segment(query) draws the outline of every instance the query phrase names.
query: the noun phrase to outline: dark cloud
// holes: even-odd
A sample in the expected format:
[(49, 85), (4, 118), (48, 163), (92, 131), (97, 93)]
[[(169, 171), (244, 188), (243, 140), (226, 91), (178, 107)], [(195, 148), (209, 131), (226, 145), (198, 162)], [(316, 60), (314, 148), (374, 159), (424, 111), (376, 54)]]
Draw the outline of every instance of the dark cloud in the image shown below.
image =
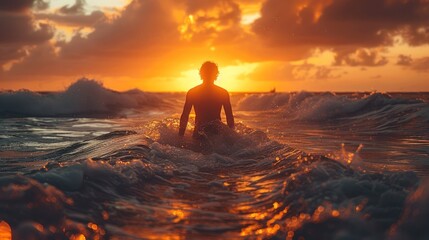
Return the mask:
[(11, 61), (12, 60), (17, 60), (27, 55), (25, 49), (23, 49), (21, 45), (18, 44), (18, 45), (11, 44), (5, 45), (0, 44), (0, 67), (5, 64)]
[(167, 1), (145, 0), (135, 0), (129, 4), (120, 17), (111, 22), (104, 22), (96, 26), (94, 31), (85, 37), (76, 34), (69, 43), (63, 46), (62, 53), (64, 57), (71, 57), (81, 55), (87, 57), (91, 56), (103, 58), (108, 57), (120, 57), (125, 56), (129, 57), (136, 56), (142, 57), (142, 54), (152, 51), (158, 52), (161, 56), (160, 48), (169, 47), (168, 43), (177, 45), (179, 39), (179, 35), (177, 29), (177, 25), (172, 17), (171, 10), (168, 5)]
[(35, 0), (33, 4), (33, 8), (36, 10), (45, 10), (49, 8), (49, 2), (46, 2), (42, 0)]
[(33, 5), (34, 0), (2, 0), (4, 1), (0, 1), (0, 11), (17, 12), (23, 11), (28, 9), (32, 7)]
[(416, 44), (429, 43), (428, 33), (429, 11), (429, 1), (425, 0), (308, 0), (292, 0), (288, 1), (280, 0), (266, 0), (261, 10), (261, 17), (254, 22), (253, 27), (254, 32), (272, 45), (292, 48), (298, 45), (303, 45), (310, 47), (329, 48), (343, 46), (351, 49), (364, 48), (370, 48), (392, 44), (392, 37), (400, 33), (407, 41)]
[(66, 5), (60, 8), (54, 13), (36, 13), (35, 15), (37, 19), (49, 20), (62, 25), (76, 27), (93, 27), (96, 23), (107, 20), (106, 16), (103, 11), (98, 10), (94, 11), (87, 15), (85, 11), (86, 0), (76, 0), (72, 6)]
[(47, 41), (53, 37), (53, 29), (50, 25), (41, 23), (34, 22), (34, 19), (30, 10), (34, 3), (39, 3), (44, 1), (30, 1), (18, 0), (16, 1), (0, 1), (0, 67), (10, 61), (19, 59), (26, 55), (27, 48)]
[(49, 25), (40, 23), (34, 23), (32, 16), (28, 14), (22, 13), (0, 12), (0, 44), (14, 43), (29, 44), (37, 44), (41, 42), (45, 41), (51, 38), (53, 34), (53, 29)]
[(49, 3), (42, 0), (2, 0), (4, 1), (0, 1), (0, 11), (15, 12), (21, 12), (29, 9), (32, 7), (36, 8), (38, 10), (43, 10), (49, 7)]
[[(417, 46), (429, 43), (429, 23), (427, 20), (426, 22), (421, 24), (421, 25), (414, 27), (405, 27), (399, 31), (399, 32), (409, 44), (413, 46)], [(426, 9), (428, 8), (427, 6)]]
[(20, 64), (14, 65), (12, 69), (15, 69), (14, 74), (17, 75), (31, 75), (31, 76), (43, 74), (43, 72), (49, 72), (49, 74), (60, 75), (60, 72), (64, 72), (67, 73), (69, 68), (62, 66), (60, 62), (55, 61), (56, 57), (55, 51), (53, 46), (49, 43), (45, 43), (39, 45), (31, 51), (31, 54), (26, 57)]
[(107, 19), (105, 14), (101, 11), (93, 11), (91, 14), (87, 15), (82, 14), (82, 15), (75, 14), (71, 15), (69, 14), (67, 15), (55, 13), (41, 13), (35, 14), (36, 18), (39, 19), (49, 20), (57, 23), (61, 25), (77, 27), (91, 27), (95, 25), (96, 23), (104, 21)]
[(370, 67), (381, 66), (385, 65), (389, 62), (385, 56), (381, 56), (379, 51), (377, 50), (365, 49), (359, 49), (353, 52), (336, 50), (335, 61), (334, 65), (362, 66)]
[(84, 0), (76, 0), (74, 5), (71, 6), (67, 5), (64, 6), (59, 9), (59, 13), (64, 14), (81, 14), (81, 16), (84, 12), (84, 7), (86, 3), (86, 1)]
[(408, 66), (412, 64), (413, 60), (411, 56), (409, 55), (404, 55), (402, 54), (398, 56), (397, 65)]
[(426, 57), (414, 59), (409, 55), (404, 55), (402, 54), (398, 56), (397, 66), (398, 65), (400, 65), (412, 70), (419, 72), (429, 72), (429, 57)]

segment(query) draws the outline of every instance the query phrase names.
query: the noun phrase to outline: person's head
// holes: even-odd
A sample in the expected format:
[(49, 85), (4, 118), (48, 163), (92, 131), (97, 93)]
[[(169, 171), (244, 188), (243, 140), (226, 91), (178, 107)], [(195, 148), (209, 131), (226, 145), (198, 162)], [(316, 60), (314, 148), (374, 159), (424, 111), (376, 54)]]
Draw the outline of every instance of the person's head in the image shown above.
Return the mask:
[(218, 68), (218, 67), (215, 63), (210, 61), (207, 61), (203, 63), (200, 69), (200, 76), (204, 83), (213, 83), (217, 78), (219, 73)]

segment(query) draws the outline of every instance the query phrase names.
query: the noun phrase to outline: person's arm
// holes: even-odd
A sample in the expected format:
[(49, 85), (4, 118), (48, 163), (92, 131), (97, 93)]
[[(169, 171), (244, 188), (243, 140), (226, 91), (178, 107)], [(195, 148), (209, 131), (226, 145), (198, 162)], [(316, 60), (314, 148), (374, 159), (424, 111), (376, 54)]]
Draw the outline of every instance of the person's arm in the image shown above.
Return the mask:
[(230, 128), (234, 128), (235, 124), (234, 121), (234, 117), (232, 111), (231, 103), (230, 102), (230, 98), (228, 93), (226, 93), (226, 97), (224, 104), (224, 109), (226, 116), (227, 123)]
[(185, 131), (187, 126), (189, 116), (192, 106), (192, 104), (189, 98), (189, 92), (186, 96), (186, 98), (182, 114), (180, 119), (179, 136), (184, 136)]

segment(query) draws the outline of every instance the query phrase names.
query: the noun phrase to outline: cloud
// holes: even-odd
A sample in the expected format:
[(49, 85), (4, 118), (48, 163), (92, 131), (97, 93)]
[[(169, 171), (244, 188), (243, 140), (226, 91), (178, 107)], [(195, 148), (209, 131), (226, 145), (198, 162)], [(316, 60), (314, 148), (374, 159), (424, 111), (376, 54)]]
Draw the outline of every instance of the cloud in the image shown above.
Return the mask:
[(412, 64), (413, 60), (411, 56), (409, 55), (405, 55), (401, 54), (398, 56), (397, 65), (408, 66)]
[(337, 78), (341, 75), (336, 73), (336, 69), (328, 66), (318, 65), (313, 64), (305, 62), (301, 64), (293, 64), (286, 62), (268, 62), (259, 64), (251, 73), (242, 76), (243, 79), (249, 78), (253, 80), (260, 81), (267, 81), (271, 82), (276, 81), (291, 81), (314, 80), (319, 80)]
[[(399, 34), (408, 42), (416, 45), (429, 43), (429, 31), (428, 27), (429, 19), (429, 1), (425, 0), (323, 0), (266, 0), (261, 10), (261, 17), (254, 22), (253, 31), (262, 39), (272, 46), (293, 48), (297, 46), (306, 46), (310, 48), (318, 47), (323, 48), (348, 48), (352, 50), (363, 48), (372, 48), (391, 45), (393, 41), (393, 37)], [(384, 61), (378, 64), (383, 65)]]
[(86, 1), (84, 0), (76, 0), (74, 5), (70, 6), (68, 5), (66, 5), (62, 7), (58, 10), (61, 14), (78, 14), (82, 15), (84, 12), (84, 7), (86, 3)]
[(412, 64), (411, 67), (411, 69), (416, 70), (414, 71), (425, 72), (429, 72), (429, 57), (422, 57), (424, 58), (415, 59)]
[(99, 10), (96, 10), (88, 14), (85, 11), (86, 0), (76, 0), (73, 6), (65, 5), (54, 12), (48, 13), (36, 13), (35, 17), (40, 20), (47, 20), (52, 21), (60, 25), (74, 27), (92, 27), (99, 22), (106, 21), (107, 19), (105, 13)]
[(79, 35), (75, 35), (69, 43), (63, 46), (62, 52), (62, 56), (67, 57), (75, 57), (80, 56), (102, 58), (117, 57), (121, 57), (125, 56), (130, 57), (142, 57), (152, 51), (162, 55), (161, 49), (172, 44), (176, 45), (179, 38), (177, 30), (177, 26), (168, 7), (167, 1), (145, 0), (135, 0), (129, 4), (120, 17), (111, 22), (104, 22), (96, 26), (93, 32), (86, 37)]
[(305, 63), (300, 65), (295, 66), (292, 73), (293, 73), (294, 79), (299, 80), (315, 79), (316, 80), (329, 79), (341, 77), (338, 75), (334, 74), (334, 72), (332, 68), (325, 66), (320, 66), (308, 63)]
[(385, 56), (381, 56), (378, 50), (370, 49), (357, 49), (356, 51), (352, 52), (347, 51), (343, 52), (337, 50), (337, 52), (335, 56), (335, 65), (361, 66), (371, 67), (380, 66), (386, 65), (388, 62), (387, 58)]
[[(22, 46), (18, 44), (16, 45), (9, 45), (5, 46), (1, 44), (0, 45), (0, 66), (10, 62), (10, 61), (17, 60), (26, 56), (26, 52), (22, 47)], [(1, 69), (0, 67), (0, 71), (1, 73)]]
[(30, 47), (47, 41), (53, 37), (53, 28), (47, 24), (35, 22), (32, 14), (30, 10), (34, 3), (39, 3), (44, 1), (16, 0), (18, 1), (0, 1), (0, 8), (0, 67), (5, 64), (11, 61), (16, 60), (25, 56), (26, 52)]
[[(426, 18), (426, 21), (414, 27), (405, 27), (399, 31), (399, 32), (406, 41), (407, 42), (412, 46), (418, 46), (429, 43), (429, 22)], [(429, 9), (429, 7), (427, 6), (426, 6), (422, 9), (426, 9), (426, 14), (429, 14), (427, 9)], [(429, 3), (427, 0), (426, 3)]]
[(240, 38), (243, 33), (240, 28), (241, 11), (239, 5), (232, 0), (201, 0), (197, 1), (193, 0), (187, 0), (184, 2), (185, 14), (189, 17), (179, 27), (179, 31), (180, 31), (183, 39), (190, 41), (193, 43), (222, 44), (226, 42), (232, 42)]
[(22, 13), (0, 12), (0, 44), (15, 43), (28, 44), (28, 45), (40, 43), (50, 39), (53, 35), (53, 30), (50, 25), (41, 23), (34, 23), (32, 16), (26, 13)]
[(101, 11), (96, 10), (98, 11), (93, 11), (92, 13), (87, 15), (85, 14), (67, 14), (67, 15), (56, 13), (36, 13), (35, 15), (37, 19), (40, 19), (53, 21), (61, 25), (76, 27), (92, 27), (96, 24), (100, 22), (106, 21), (107, 19), (106, 15)]
[(33, 3), (33, 7), (35, 10), (39, 10), (39, 11), (48, 9), (49, 7), (49, 2), (46, 2), (42, 0), (35, 0)]
[(398, 65), (399, 65), (407, 67), (409, 69), (419, 72), (429, 72), (429, 57), (425, 57), (414, 59), (411, 56), (402, 54), (398, 56), (397, 66)]

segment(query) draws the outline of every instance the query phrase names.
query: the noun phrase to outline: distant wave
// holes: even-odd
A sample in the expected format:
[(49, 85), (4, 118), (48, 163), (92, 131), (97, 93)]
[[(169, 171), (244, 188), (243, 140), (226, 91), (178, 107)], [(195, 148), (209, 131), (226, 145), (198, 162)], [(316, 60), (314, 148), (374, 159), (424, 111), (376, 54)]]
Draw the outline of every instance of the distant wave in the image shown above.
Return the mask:
[(289, 120), (312, 121), (336, 120), (343, 118), (354, 118), (358, 117), (367, 118), (402, 118), (403, 121), (413, 118), (421, 118), (429, 122), (429, 105), (422, 100), (416, 99), (395, 98), (387, 94), (375, 93), (360, 96), (351, 94), (347, 95), (338, 95), (330, 92), (322, 93), (299, 92), (297, 93), (256, 94), (250, 94), (241, 99), (237, 103), (237, 109), (244, 111), (262, 111), (275, 110), (283, 112), (284, 118)]
[(162, 101), (154, 94), (143, 92), (137, 89), (124, 92), (118, 92), (106, 89), (99, 81), (83, 78), (70, 85), (64, 92), (54, 93), (38, 93), (26, 90), (6, 92), (0, 93), (0, 116), (5, 117), (23, 116), (42, 117), (60, 117), (64, 116), (83, 117), (103, 117), (118, 116), (126, 109), (136, 109), (159, 105)]

